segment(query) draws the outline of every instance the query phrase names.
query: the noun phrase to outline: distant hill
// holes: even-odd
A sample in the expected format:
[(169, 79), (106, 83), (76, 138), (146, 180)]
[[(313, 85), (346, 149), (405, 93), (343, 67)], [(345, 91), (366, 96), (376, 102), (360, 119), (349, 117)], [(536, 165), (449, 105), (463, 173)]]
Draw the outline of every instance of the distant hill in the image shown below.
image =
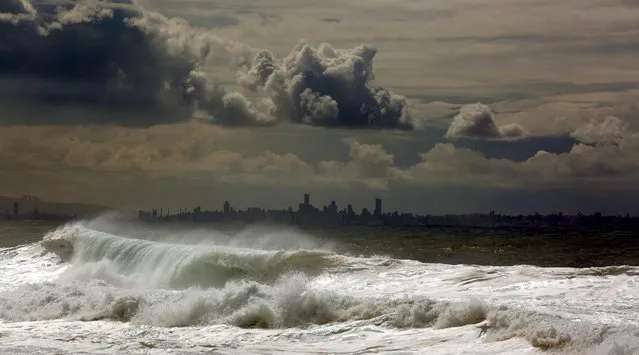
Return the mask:
[(46, 201), (34, 196), (25, 196), (18, 198), (12, 197), (0, 196), (0, 214), (4, 214), (6, 212), (12, 213), (14, 201), (19, 203), (19, 214), (31, 212), (36, 208), (42, 213), (52, 213), (59, 214), (76, 215), (79, 217), (84, 217), (96, 215), (111, 209), (110, 207), (78, 203), (67, 203)]

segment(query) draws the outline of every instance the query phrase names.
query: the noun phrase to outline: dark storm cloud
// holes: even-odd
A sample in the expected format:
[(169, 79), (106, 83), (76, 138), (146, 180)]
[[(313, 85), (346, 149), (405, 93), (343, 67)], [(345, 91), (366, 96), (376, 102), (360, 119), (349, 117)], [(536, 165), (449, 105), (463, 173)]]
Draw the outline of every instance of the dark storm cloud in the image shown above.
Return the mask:
[[(217, 37), (209, 31), (193, 28), (186, 20), (166, 17), (158, 13), (143, 9), (133, 0), (3, 0), (0, 6), (0, 108), (3, 112), (0, 124), (55, 124), (106, 123), (135, 126), (180, 122), (196, 118), (215, 124), (231, 126), (272, 125), (281, 121), (315, 126), (412, 130), (413, 126), (406, 99), (383, 88), (369, 87), (373, 74), (373, 60), (377, 52), (375, 48), (363, 45), (341, 51), (324, 44), (316, 48), (302, 42), (286, 57), (280, 60), (268, 51), (260, 51)], [(245, 88), (266, 93), (267, 98), (259, 98), (256, 105), (241, 93), (229, 92), (214, 82), (202, 69), (209, 64), (228, 64), (248, 70), (240, 76)]]
[(240, 73), (239, 81), (245, 88), (266, 93), (271, 101), (271, 114), (279, 119), (289, 120), (296, 123), (327, 127), (394, 129), (411, 130), (414, 126), (405, 97), (397, 95), (383, 88), (369, 87), (370, 82), (373, 78), (373, 62), (377, 49), (364, 45), (349, 49), (335, 49), (325, 43), (316, 48), (301, 41), (284, 59), (278, 61), (271, 52), (263, 51), (257, 53), (249, 70), (245, 73)]
[(28, 13), (28, 12), (25, 6), (21, 1), (17, 0), (6, 0), (2, 3), (0, 3), (0, 12), (4, 13), (15, 14)]
[(248, 53), (248, 49), (205, 32), (192, 29), (184, 20), (167, 18), (159, 14), (143, 10), (133, 0), (111, 0), (84, 2), (57, 0), (3, 0), (0, 6), (0, 107), (4, 110), (0, 123), (114, 123), (126, 125), (143, 125), (189, 120), (196, 112), (214, 123), (235, 125), (266, 124), (264, 115), (257, 113), (250, 102), (237, 93), (229, 93), (214, 84), (200, 70), (207, 61), (232, 60)]

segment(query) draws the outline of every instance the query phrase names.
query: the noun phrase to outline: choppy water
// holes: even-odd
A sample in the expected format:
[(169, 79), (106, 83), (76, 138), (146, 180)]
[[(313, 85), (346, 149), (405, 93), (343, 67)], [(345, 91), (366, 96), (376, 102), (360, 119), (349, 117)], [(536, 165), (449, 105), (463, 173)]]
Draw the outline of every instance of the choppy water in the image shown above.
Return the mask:
[[(329, 353), (519, 354), (552, 353), (597, 354), (639, 354), (639, 268), (624, 265), (585, 268), (427, 263), (380, 255), (357, 256), (344, 246), (291, 230), (252, 228), (249, 232), (231, 233), (197, 230), (179, 232), (120, 225), (110, 219), (72, 223), (46, 233), (40, 242), (0, 249), (0, 352), (5, 353), (190, 353)], [(20, 227), (5, 231), (19, 236)]]

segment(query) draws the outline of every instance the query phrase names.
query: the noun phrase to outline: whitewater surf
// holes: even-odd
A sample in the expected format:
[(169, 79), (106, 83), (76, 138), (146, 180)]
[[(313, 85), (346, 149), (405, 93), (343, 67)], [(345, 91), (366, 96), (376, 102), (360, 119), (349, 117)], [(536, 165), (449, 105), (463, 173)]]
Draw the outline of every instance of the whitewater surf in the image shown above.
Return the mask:
[(336, 252), (330, 247), (294, 231), (252, 230), (251, 237), (208, 231), (194, 239), (192, 233), (159, 236), (156, 232), (123, 228), (102, 228), (94, 221), (75, 222), (44, 234), (41, 242), (0, 250), (0, 350), (4, 353), (48, 353), (69, 351), (91, 353), (199, 353), (213, 350), (217, 353), (349, 353), (507, 354), (546, 353), (600, 354), (637, 354), (639, 350), (638, 268), (627, 266), (585, 269), (431, 264), (385, 257), (359, 257)]

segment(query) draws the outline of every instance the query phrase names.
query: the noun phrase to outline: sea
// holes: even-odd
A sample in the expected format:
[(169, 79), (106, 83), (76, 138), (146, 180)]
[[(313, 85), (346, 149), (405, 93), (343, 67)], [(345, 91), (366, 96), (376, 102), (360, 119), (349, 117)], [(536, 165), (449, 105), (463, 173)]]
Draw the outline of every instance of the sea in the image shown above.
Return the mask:
[(0, 354), (491, 354), (639, 354), (639, 266), (639, 237), (633, 232), (448, 228), (317, 227), (304, 229), (269, 225), (229, 226), (184, 224), (144, 224), (109, 215), (89, 220), (80, 220), (61, 225), (32, 222), (7, 222), (0, 225)]

